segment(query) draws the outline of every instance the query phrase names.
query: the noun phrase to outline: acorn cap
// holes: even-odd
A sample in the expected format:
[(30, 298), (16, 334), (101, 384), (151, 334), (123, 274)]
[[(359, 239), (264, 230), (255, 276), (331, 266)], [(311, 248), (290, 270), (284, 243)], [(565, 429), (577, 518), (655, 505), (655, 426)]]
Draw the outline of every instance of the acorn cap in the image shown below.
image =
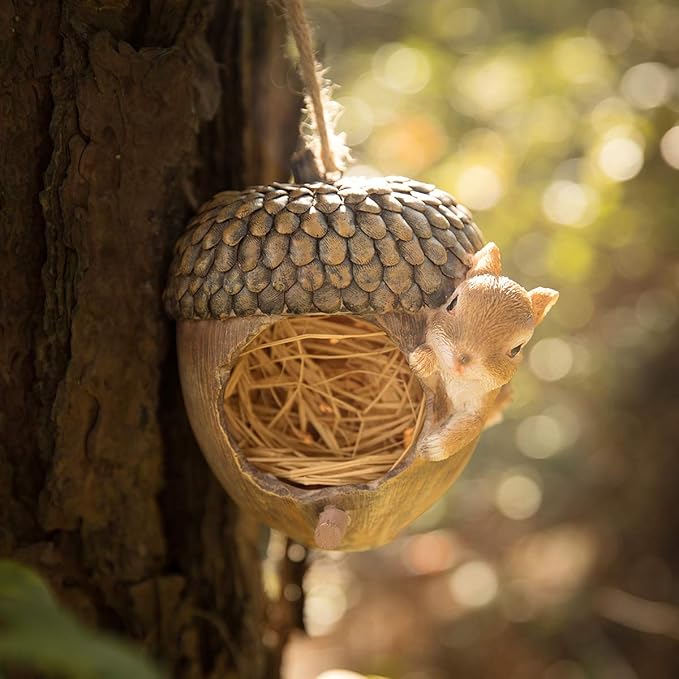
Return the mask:
[(442, 305), (463, 278), (470, 263), (470, 256), (482, 246), (482, 236), (467, 209), (437, 187), (403, 177), (369, 178), (348, 177), (331, 184), (321, 182), (297, 185), (279, 183), (220, 193), (204, 204), (177, 242), (164, 298), (167, 313), (177, 320), (222, 319), (237, 316), (320, 313), (382, 313), (401, 310), (411, 312)]

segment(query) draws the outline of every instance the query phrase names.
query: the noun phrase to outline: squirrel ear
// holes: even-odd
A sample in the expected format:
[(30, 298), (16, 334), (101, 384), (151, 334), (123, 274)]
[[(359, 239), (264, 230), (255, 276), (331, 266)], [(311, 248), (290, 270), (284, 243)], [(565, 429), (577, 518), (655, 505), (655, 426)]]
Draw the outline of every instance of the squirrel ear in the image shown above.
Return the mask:
[(541, 323), (545, 316), (557, 301), (559, 297), (559, 293), (552, 289), (541, 287), (537, 287), (527, 293), (531, 302), (532, 312), (536, 326)]
[(489, 242), (480, 250), (472, 256), (473, 262), (467, 274), (468, 277), (484, 274), (489, 274), (499, 276), (501, 272), (501, 255), (499, 249), (495, 243)]

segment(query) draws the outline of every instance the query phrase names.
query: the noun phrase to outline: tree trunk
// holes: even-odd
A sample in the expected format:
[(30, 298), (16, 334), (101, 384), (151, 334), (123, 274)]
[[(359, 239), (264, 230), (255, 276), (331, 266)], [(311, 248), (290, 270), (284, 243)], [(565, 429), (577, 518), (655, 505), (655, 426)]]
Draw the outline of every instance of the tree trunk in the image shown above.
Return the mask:
[(80, 618), (139, 640), (166, 664), (172, 677), (277, 677), (281, 635), (266, 634), (266, 601), (261, 588), (256, 525), (234, 506), (212, 477), (192, 437), (181, 403), (174, 353), (174, 327), (163, 315), (161, 296), (173, 243), (195, 206), (217, 190), (287, 178), (299, 103), (286, 86), (288, 68), (280, 56), (285, 33), (264, 0), (17, 0), (0, 4), (0, 207), (3, 243), (0, 253), (0, 371), (0, 553), (36, 567)]

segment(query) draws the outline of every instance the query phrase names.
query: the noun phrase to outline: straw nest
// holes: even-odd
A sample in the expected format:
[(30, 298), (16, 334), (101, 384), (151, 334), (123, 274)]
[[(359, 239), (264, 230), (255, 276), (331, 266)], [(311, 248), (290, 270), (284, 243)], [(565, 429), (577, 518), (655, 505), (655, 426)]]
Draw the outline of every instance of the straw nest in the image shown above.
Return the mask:
[(243, 351), (233, 370), (225, 392), (224, 407), (229, 429), (240, 449), (256, 467), (290, 483), (306, 487), (332, 486), (361, 483), (377, 479), (395, 467), (405, 456), (422, 427), (424, 416), (424, 401), (420, 387), (401, 351), (376, 327), (357, 316), (304, 316), (281, 320), (268, 327)]

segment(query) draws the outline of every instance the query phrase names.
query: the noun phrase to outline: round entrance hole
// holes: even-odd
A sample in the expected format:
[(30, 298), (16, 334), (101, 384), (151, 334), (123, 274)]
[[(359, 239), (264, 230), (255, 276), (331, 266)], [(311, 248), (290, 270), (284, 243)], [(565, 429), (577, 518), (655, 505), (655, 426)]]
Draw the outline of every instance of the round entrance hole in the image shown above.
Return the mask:
[(376, 480), (397, 466), (405, 457), (421, 430), (424, 418), (424, 400), (421, 388), (402, 353), (383, 331), (359, 316), (292, 316), (270, 325), (244, 348), (231, 373), (224, 395), (226, 421), (236, 444), (254, 466), (292, 484), (305, 487), (334, 486), (363, 483)]

